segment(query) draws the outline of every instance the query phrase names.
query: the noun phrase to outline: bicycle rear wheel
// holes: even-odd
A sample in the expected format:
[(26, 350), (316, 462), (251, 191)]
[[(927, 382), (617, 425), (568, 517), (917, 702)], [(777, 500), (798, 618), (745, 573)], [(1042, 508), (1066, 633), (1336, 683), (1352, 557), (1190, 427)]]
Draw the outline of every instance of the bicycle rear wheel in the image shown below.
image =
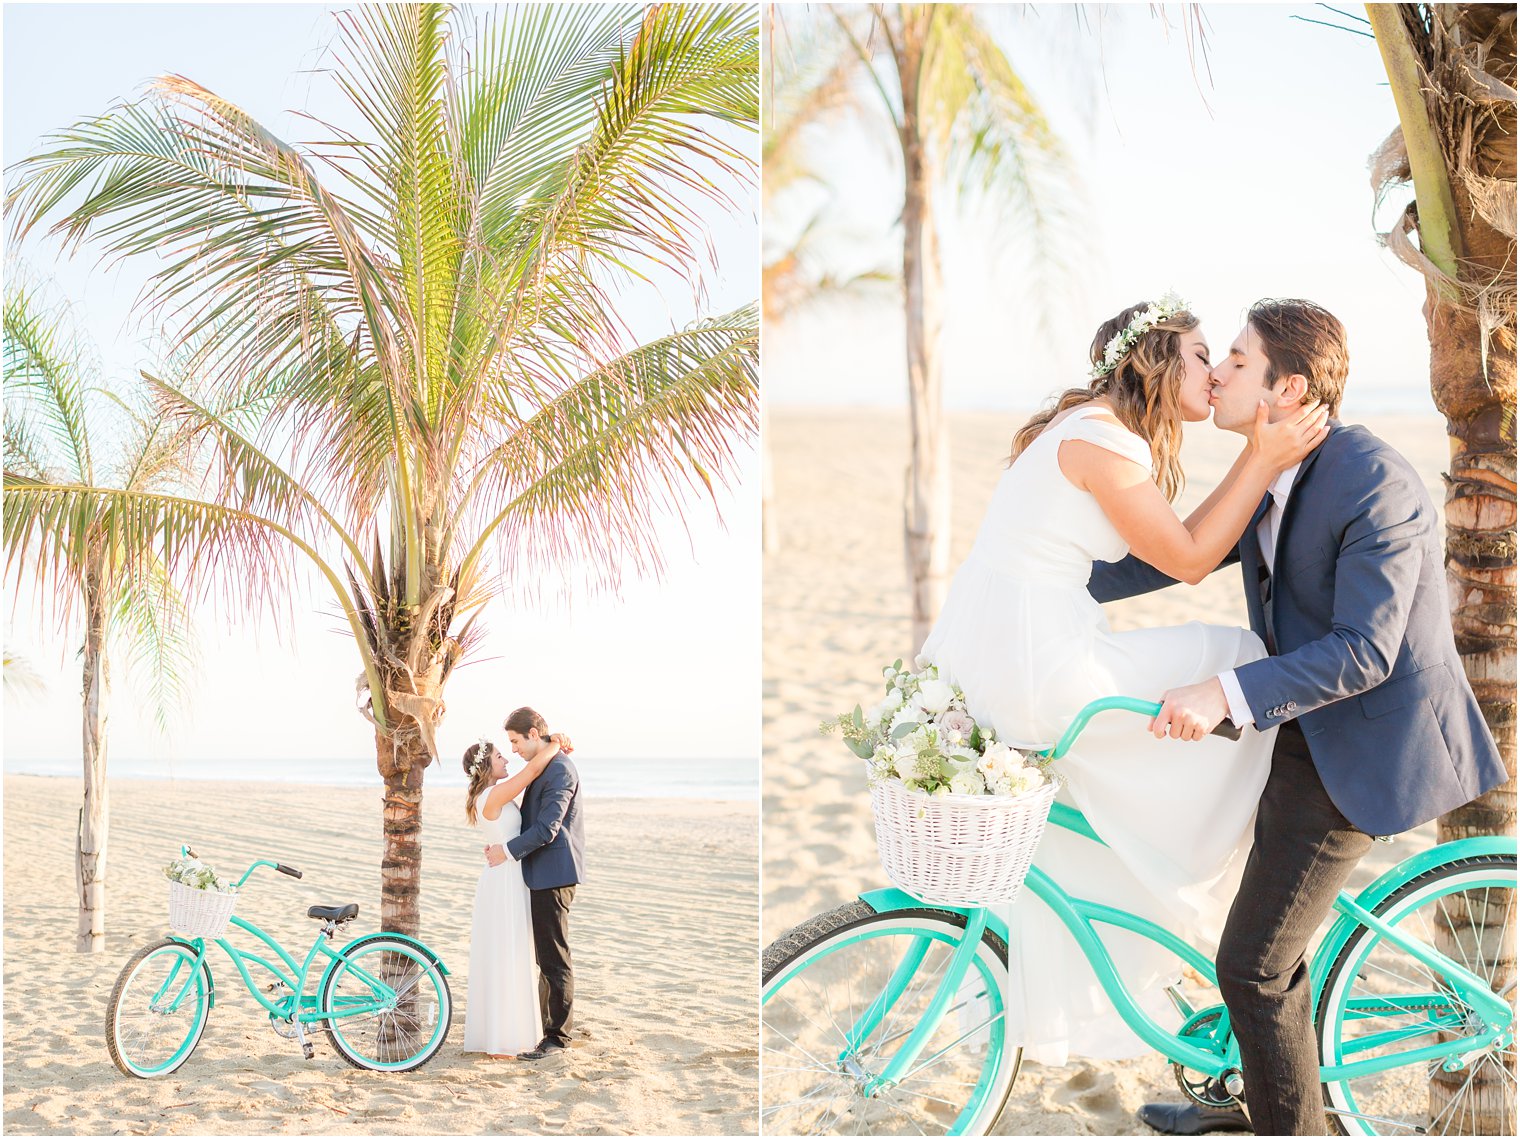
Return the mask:
[(169, 1075), (187, 1061), (200, 1040), (209, 1018), (212, 984), (209, 968), (191, 947), (168, 938), (141, 948), (124, 966), (108, 1000), (106, 1030), (108, 1050), (114, 1063), (125, 1074), (142, 1079)]
[(414, 1070), (429, 1061), (443, 1045), (451, 1023), (452, 1001), (447, 980), (427, 951), (410, 942), (381, 935), (363, 937), (345, 948), (323, 978), (318, 1005), (325, 1018), (324, 1027), (334, 1048), (353, 1066), (370, 1070), (398, 1072)]
[[(1007, 1046), (1003, 1002), (1007, 972), (1007, 946), (993, 932), (984, 932), (971, 967), (941, 1023), (915, 1063), (897, 1085), (868, 1096), (865, 1082), (882, 1071), (922, 1018), (966, 929), (963, 914), (928, 908), (879, 913), (860, 901), (818, 916), (783, 935), (765, 951), (762, 963), (762, 1131), (774, 1134), (985, 1134), (1001, 1112), (1017, 1074), (1023, 1051)], [(914, 973), (896, 1002), (886, 1003), (894, 973), (911, 967)], [(862, 1038), (857, 1026), (875, 1022)]]
[[(1323, 1065), (1398, 1056), (1411, 1050), (1482, 1032), (1481, 1020), (1441, 977), (1370, 928), (1358, 926), (1338, 952), (1322, 990), (1316, 1018)], [(1324, 1093), (1332, 1122), (1345, 1134), (1514, 1134), (1515, 1056), (1513, 1040), (1505, 1047), (1488, 1049), (1457, 1072), (1443, 1072), (1441, 1059), (1407, 1062), (1378, 1073), (1325, 1084)], [(1514, 965), (1516, 858), (1511, 855), (1474, 857), (1432, 869), (1403, 885), (1374, 911), (1380, 919), (1414, 935), (1489, 982), (1514, 1005)]]

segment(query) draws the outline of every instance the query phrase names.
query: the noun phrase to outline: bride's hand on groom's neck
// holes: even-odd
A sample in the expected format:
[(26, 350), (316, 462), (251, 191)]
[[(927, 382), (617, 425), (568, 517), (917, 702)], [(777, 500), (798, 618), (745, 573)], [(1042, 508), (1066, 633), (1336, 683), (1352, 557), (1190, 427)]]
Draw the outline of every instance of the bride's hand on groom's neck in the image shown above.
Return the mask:
[(1267, 401), (1263, 400), (1258, 406), (1251, 442), (1255, 460), (1274, 475), (1299, 463), (1321, 443), (1329, 433), (1328, 408), (1318, 401), (1311, 401), (1272, 422)]

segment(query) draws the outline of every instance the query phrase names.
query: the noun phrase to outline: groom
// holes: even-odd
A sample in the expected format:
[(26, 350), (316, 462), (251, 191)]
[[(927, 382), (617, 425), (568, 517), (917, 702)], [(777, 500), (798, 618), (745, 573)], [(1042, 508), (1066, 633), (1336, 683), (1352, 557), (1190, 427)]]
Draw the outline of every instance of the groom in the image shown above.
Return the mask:
[[(487, 848), (486, 856), (491, 865), (500, 865), (508, 855), (521, 863), (524, 880), (529, 889), (535, 955), (540, 972), (540, 1006), (544, 1037), (533, 1050), (519, 1054), (519, 1060), (540, 1060), (569, 1048), (574, 982), (568, 939), (568, 916), (576, 885), (584, 878), (584, 834), (578, 798), (579, 774), (566, 753), (568, 742), (524, 791), (520, 834), (507, 842), (505, 852), (499, 844)], [(532, 761), (546, 748), (555, 747), (544, 718), (531, 708), (525, 707), (513, 711), (503, 723), (513, 752), (525, 761)]]
[[(1154, 1103), (1142, 1108), (1141, 1119), (1167, 1134), (1253, 1129), (1260, 1135), (1324, 1135), (1325, 1126), (1305, 953), (1310, 938), (1374, 836), (1393, 835), (1434, 818), (1505, 782), (1506, 772), (1465, 677), (1453, 638), (1435, 508), (1410, 463), (1361, 427), (1331, 421), (1332, 431), (1316, 450), (1276, 480), (1226, 563), (1240, 562), (1252, 626), (1272, 655), (1197, 684), (1167, 692), (1152, 729), (1159, 736), (1197, 726), (1205, 733), (1225, 719), (1278, 732), (1243, 880), (1222, 935), (1217, 962), (1220, 988), (1240, 1046), (1249, 1123), (1242, 1114)], [(1273, 422), (1315, 399), (1337, 412), (1349, 367), (1344, 328), (1329, 312), (1306, 300), (1263, 300), (1253, 306), (1226, 359), (1212, 371), (1210, 399), (1216, 427), (1249, 435), (1259, 401), (1266, 400)], [(1097, 565), (1088, 589), (1100, 602), (1133, 596), (1173, 582), (1132, 556), (1121, 563)]]

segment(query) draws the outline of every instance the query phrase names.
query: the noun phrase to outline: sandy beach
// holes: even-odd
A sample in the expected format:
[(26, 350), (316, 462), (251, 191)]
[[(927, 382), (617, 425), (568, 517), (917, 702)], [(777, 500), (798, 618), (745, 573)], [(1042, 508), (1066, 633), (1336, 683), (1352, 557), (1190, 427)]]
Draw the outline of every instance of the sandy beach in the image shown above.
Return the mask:
[[(850, 901), (861, 890), (887, 884), (876, 860), (869, 801), (860, 764), (836, 738), (819, 736), (819, 722), (851, 707), (877, 682), (881, 665), (911, 654), (902, 536), (902, 490), (907, 459), (906, 413), (898, 411), (770, 408), (768, 437), (775, 483), (774, 512), (766, 517), (780, 544), (764, 565), (764, 767), (762, 779), (763, 943), (806, 918)], [(1169, 1064), (1155, 1054), (1129, 1062), (1074, 1059), (1062, 1069), (1026, 1063), (995, 1132), (1007, 1135), (1154, 1134), (1133, 1116), (1144, 1101), (1180, 1099)], [(952, 567), (967, 554), (1020, 416), (996, 413), (951, 415), (954, 508)], [(1106, 607), (1114, 629), (1169, 625), (1196, 619), (1223, 624), (1247, 622), (1237, 572), (1227, 571), (1192, 589), (1178, 587)], [(1435, 415), (1367, 419), (1367, 426), (1406, 455), (1421, 471), (1437, 504), (1444, 498), (1440, 477), (1448, 456), (1444, 425)], [(1205, 424), (1189, 427), (1183, 457), (1189, 483), (1178, 504), (1184, 513), (1207, 493), (1238, 453), (1239, 440)], [(1433, 825), (1376, 848), (1359, 870), (1360, 883), (1433, 839)]]
[(352, 936), (378, 929), (379, 789), (119, 780), (113, 784), (107, 953), (76, 955), (72, 839), (80, 789), (73, 779), (9, 776), (4, 780), (4, 1129), (7, 1134), (753, 1134), (756, 1130), (756, 812), (753, 803), (706, 800), (593, 799), (587, 803), (588, 880), (577, 893), (570, 930), (576, 970), (577, 1037), (567, 1058), (549, 1067), (485, 1059), (460, 1052), (468, 1003), (468, 936), (480, 854), (455, 792), (431, 791), (425, 799), (422, 936), (449, 964), (455, 1012), (449, 1039), (436, 1059), (412, 1074), (386, 1075), (354, 1070), (317, 1034), (315, 1060), (303, 1061), (297, 1042), (277, 1036), (223, 954), (215, 950), (216, 1004), (198, 1050), (178, 1072), (159, 1080), (128, 1079), (111, 1064), (104, 1037), (105, 1006), (117, 975), (132, 950), (165, 933), (166, 885), (159, 871), (185, 841), (219, 869), (237, 875), (258, 856), (301, 868), (302, 881), (260, 870), (245, 888), (237, 912), (274, 934), (301, 959), (318, 925), (304, 915), (310, 904), (360, 903)]

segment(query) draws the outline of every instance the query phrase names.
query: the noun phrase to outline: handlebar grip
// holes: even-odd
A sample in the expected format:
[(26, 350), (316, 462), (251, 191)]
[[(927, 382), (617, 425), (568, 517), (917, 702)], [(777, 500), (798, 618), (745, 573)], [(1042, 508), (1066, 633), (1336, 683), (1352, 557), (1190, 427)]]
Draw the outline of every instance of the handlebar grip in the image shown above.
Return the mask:
[(1227, 719), (1221, 721), (1209, 734), (1219, 736), (1238, 742), (1243, 733), (1242, 729), (1234, 725), (1232, 721)]
[(275, 868), (281, 873), (300, 880), (303, 877), (302, 872), (297, 869), (281, 864), (276, 864)]

